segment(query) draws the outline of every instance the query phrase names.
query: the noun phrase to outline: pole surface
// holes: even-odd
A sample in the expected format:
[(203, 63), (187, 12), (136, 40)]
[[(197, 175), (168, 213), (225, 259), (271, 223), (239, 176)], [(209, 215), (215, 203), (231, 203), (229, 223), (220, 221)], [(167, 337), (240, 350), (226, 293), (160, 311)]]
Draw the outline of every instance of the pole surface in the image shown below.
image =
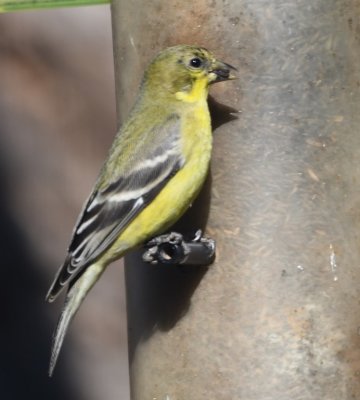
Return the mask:
[(205, 224), (207, 217), (207, 204), (211, 203), (206, 232), (217, 241), (217, 260), (209, 269), (157, 267), (142, 264), (138, 254), (128, 259), (126, 270), (129, 332), (131, 388), (133, 400), (207, 400), (212, 399), (235, 400), (347, 400), (360, 398), (360, 303), (360, 185), (360, 67), (360, 0), (271, 1), (255, 0), (232, 1), (206, 0), (190, 2), (173, 0), (131, 1), (114, 0), (112, 8), (117, 87), (118, 115), (122, 120), (131, 106), (144, 68), (157, 51), (167, 46), (182, 43), (201, 45), (213, 51), (217, 57), (239, 68), (239, 81), (219, 84), (210, 91), (217, 102), (241, 110), (236, 120), (230, 121), (229, 111), (218, 104), (213, 107), (215, 131), (211, 177), (200, 200), (185, 221), (193, 226)]

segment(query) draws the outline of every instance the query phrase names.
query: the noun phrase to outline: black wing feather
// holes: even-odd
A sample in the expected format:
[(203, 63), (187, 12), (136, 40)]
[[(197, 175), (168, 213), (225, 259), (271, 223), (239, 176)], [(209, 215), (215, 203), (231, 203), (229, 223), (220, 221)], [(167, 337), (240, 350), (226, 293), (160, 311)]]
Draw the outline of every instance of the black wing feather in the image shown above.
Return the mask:
[(67, 283), (72, 283), (84, 270), (107, 250), (127, 226), (157, 195), (182, 166), (183, 160), (179, 148), (180, 128), (179, 117), (172, 115), (162, 129), (167, 129), (166, 141), (162, 133), (157, 136), (162, 139), (158, 146), (152, 146), (152, 151), (142, 156), (142, 160), (152, 160), (156, 157), (164, 155), (164, 160), (153, 165), (142, 168), (140, 161), (139, 168), (133, 167), (131, 172), (118, 177), (105, 188), (93, 192), (86, 204), (77, 224), (68, 250), (68, 254), (53, 283), (47, 296), (48, 301), (52, 301)]

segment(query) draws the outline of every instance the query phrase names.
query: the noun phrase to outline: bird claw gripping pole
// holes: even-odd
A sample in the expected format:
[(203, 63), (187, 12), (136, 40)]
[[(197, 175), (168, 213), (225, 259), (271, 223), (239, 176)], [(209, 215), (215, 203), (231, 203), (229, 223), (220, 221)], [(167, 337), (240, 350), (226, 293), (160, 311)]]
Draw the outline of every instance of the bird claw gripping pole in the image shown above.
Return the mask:
[(188, 265), (205, 266), (211, 264), (215, 258), (215, 242), (213, 239), (202, 237), (202, 230), (198, 230), (193, 238), (187, 241), (181, 233), (173, 232), (158, 236), (154, 238), (145, 244), (146, 251), (144, 253), (142, 257), (145, 262), (152, 264), (159, 264), (157, 263), (172, 265)]

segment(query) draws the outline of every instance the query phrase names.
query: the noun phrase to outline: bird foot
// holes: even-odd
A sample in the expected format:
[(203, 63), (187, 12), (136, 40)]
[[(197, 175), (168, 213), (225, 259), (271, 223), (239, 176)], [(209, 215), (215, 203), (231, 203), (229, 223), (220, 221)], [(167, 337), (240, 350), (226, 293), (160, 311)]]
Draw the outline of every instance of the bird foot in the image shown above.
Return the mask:
[(158, 236), (154, 238), (145, 244), (146, 251), (144, 253), (142, 257), (145, 262), (152, 264), (165, 264), (176, 265), (180, 264), (185, 265), (194, 265), (203, 266), (211, 264), (215, 258), (215, 242), (213, 239), (202, 237), (202, 230), (198, 230), (193, 238), (187, 241), (180, 233), (174, 232)]

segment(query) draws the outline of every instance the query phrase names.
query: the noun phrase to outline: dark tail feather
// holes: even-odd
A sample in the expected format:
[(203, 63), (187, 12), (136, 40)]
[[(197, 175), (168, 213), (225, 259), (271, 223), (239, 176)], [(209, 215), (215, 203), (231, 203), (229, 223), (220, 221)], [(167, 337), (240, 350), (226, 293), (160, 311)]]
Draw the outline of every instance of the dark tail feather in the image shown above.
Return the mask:
[[(49, 376), (52, 376), (65, 336), (69, 326), (76, 313), (87, 294), (100, 277), (105, 268), (103, 265), (95, 264), (89, 266), (76, 282), (72, 285), (67, 294), (63, 309), (53, 336), (53, 340), (51, 354), (49, 369)], [(51, 300), (51, 295), (47, 295)]]

